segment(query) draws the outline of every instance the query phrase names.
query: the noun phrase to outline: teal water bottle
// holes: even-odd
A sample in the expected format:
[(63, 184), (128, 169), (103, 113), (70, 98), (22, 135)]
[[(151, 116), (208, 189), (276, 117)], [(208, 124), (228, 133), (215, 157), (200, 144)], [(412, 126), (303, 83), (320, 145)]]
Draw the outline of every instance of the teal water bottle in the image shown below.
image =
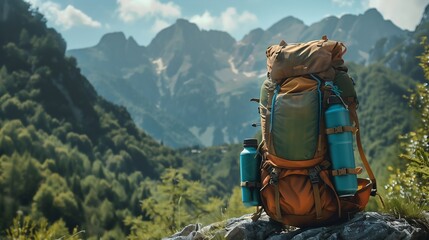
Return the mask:
[(340, 197), (353, 196), (357, 190), (357, 175), (346, 171), (349, 169), (355, 169), (355, 162), (353, 144), (353, 133), (342, 128), (346, 126), (351, 126), (351, 123), (348, 108), (347, 110), (338, 96), (330, 96), (328, 100), (328, 107), (325, 113), (325, 117), (326, 129), (332, 129), (331, 133), (328, 133), (328, 143), (332, 166), (332, 169), (341, 174), (333, 177), (333, 182), (337, 192)]
[(257, 139), (245, 139), (243, 143), (244, 148), (240, 154), (240, 173), (242, 196), (242, 201), (244, 205), (248, 207), (253, 206), (261, 206), (260, 193), (260, 170), (261, 156), (258, 154), (257, 149), (258, 143)]

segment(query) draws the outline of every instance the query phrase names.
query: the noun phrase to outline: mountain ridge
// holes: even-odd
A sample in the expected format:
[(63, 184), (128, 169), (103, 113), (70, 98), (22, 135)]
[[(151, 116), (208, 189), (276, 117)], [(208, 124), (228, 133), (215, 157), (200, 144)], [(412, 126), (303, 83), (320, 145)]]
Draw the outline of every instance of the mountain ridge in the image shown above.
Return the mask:
[[(144, 72), (146, 77), (140, 76), (140, 85), (142, 89), (152, 89), (152, 94), (148, 102), (174, 117), (173, 125), (181, 125), (196, 138), (190, 142), (207, 146), (238, 142), (243, 138), (253, 136), (257, 131), (249, 126), (259, 120), (254, 105), (242, 103), (259, 96), (259, 87), (266, 73), (266, 64), (265, 49), (271, 44), (276, 44), (283, 39), (289, 42), (307, 41), (317, 39), (324, 35), (344, 42), (349, 47), (345, 60), (363, 63), (367, 62), (370, 50), (380, 38), (407, 34), (389, 21), (383, 19), (381, 14), (375, 9), (369, 9), (365, 13), (357, 15), (346, 14), (339, 18), (334, 16), (328, 17), (308, 26), (294, 16), (288, 16), (280, 20), (265, 30), (258, 28), (252, 30), (238, 42), (226, 32), (200, 30), (197, 25), (184, 19), (178, 19), (176, 23), (160, 31), (146, 48), (145, 62), (136, 65), (133, 70), (122, 68), (121, 72)], [(77, 50), (69, 50), (68, 54), (77, 58), (82, 70), (92, 82), (113, 81), (135, 88), (132, 84), (125, 81), (124, 74), (117, 74), (113, 77), (100, 79), (91, 64), (90, 56), (76, 54)], [(144, 116), (134, 111), (130, 111), (134, 118), (139, 119), (149, 118), (147, 110)], [(100, 88), (100, 94), (110, 96), (115, 88), (106, 89)], [(159, 135), (147, 125), (138, 124), (152, 135)], [(184, 146), (178, 143), (184, 141), (179, 139), (165, 143), (172, 146)], [(110, 98), (114, 103), (127, 104), (125, 100), (121, 103), (117, 100)], [(237, 124), (243, 127), (240, 129), (235, 128)], [(132, 104), (134, 108), (138, 108), (138, 104)], [(151, 80), (157, 83), (148, 85)], [(235, 101), (242, 102), (237, 105)]]
[(422, 68), (419, 65), (419, 59), (415, 58), (423, 53), (423, 46), (420, 44), (423, 39), (429, 37), (429, 4), (425, 9), (420, 23), (416, 26), (415, 31), (409, 32), (404, 36), (399, 36), (387, 38), (383, 38), (377, 41), (375, 48), (370, 53), (370, 63), (381, 62), (386, 66), (392, 69), (399, 70), (401, 73), (406, 74), (419, 81), (424, 81), (424, 76)]

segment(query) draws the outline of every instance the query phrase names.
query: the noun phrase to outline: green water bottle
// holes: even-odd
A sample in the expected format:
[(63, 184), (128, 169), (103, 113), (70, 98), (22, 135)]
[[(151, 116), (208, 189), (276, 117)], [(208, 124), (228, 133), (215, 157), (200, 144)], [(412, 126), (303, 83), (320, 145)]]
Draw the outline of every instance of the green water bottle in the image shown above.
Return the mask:
[(257, 150), (258, 143), (257, 139), (245, 139), (243, 143), (244, 148), (240, 154), (240, 173), (242, 196), (242, 201), (245, 206), (261, 206), (260, 193), (260, 186), (261, 188), (260, 179), (260, 171), (261, 157)]

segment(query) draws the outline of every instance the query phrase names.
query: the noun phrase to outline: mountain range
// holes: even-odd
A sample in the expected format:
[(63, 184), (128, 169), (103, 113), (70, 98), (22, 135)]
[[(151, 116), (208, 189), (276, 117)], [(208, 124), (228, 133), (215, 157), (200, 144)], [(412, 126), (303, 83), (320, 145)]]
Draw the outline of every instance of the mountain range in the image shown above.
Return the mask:
[(361, 63), (368, 63), (371, 50), (380, 39), (403, 38), (409, 34), (388, 21), (375, 9), (369, 9), (364, 14), (356, 15), (347, 14), (341, 17), (328, 17), (307, 27), (300, 19), (289, 16), (279, 21), (266, 30), (258, 28), (251, 31), (238, 41), (225, 32), (200, 30), (196, 25), (180, 18), (172, 25), (159, 32), (148, 46), (139, 46), (131, 36), (127, 38), (121, 31), (104, 35), (96, 46), (68, 51), (67, 54), (76, 58), (79, 66), (100, 95), (113, 102), (126, 107), (137, 124), (155, 138), (169, 146), (178, 147), (197, 145), (207, 146), (238, 142), (247, 137), (252, 137), (258, 130), (250, 126), (258, 120), (257, 105), (250, 103), (249, 99), (259, 97), (259, 88), (266, 75), (266, 62), (265, 51), (268, 46), (284, 40), (288, 42), (298, 42), (319, 39), (325, 34), (332, 39), (343, 41), (349, 48), (345, 60)]

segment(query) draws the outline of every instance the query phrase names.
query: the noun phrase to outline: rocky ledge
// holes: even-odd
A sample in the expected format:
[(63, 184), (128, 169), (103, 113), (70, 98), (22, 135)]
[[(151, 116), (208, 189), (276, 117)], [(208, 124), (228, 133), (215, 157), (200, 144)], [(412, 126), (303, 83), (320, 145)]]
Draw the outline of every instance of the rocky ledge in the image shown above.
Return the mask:
[(326, 227), (300, 229), (292, 227), (286, 227), (270, 220), (268, 216), (263, 214), (259, 220), (254, 223), (251, 219), (251, 215), (245, 215), (239, 218), (234, 218), (202, 227), (202, 224), (192, 224), (187, 226), (179, 232), (162, 240), (206, 240), (211, 239), (216, 240), (220, 239), (235, 240), (285, 240), (318, 239), (328, 239), (332, 240), (339, 239), (378, 239), (429, 239), (429, 231), (428, 227), (429, 217), (426, 213), (426, 220), (418, 221), (394, 218), (390, 215), (374, 212), (363, 212), (357, 214), (349, 221)]

